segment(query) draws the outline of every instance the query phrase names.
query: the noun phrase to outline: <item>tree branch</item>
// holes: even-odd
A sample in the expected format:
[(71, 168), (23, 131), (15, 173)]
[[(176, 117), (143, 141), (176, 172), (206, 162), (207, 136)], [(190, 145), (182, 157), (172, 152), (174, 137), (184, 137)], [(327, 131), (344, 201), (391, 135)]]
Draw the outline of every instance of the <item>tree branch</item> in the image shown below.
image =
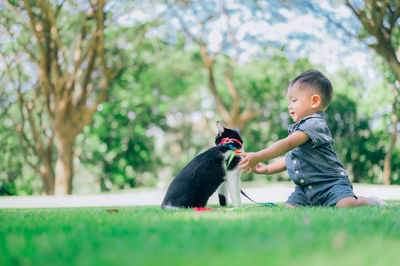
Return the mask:
[(41, 28), (41, 26), (36, 20), (33, 13), (29, 3), (28, 0), (24, 0), (24, 6), (28, 14), (30, 20), (31, 28), (33, 32), (39, 46), (39, 49), (43, 58), (40, 65), (43, 65), (43, 70), (45, 70), (47, 69), (44, 64), (45, 61), (47, 61), (47, 54), (45, 49), (43, 45), (43, 38), (42, 34), (37, 30)]
[(54, 16), (56, 17), (54, 18), (58, 17), (60, 11), (61, 11), (63, 4), (64, 6), (65, 0), (64, 0), (59, 4), (57, 6), (56, 11)]
[(222, 117), (225, 122), (229, 122), (230, 118), (230, 116), (226, 108), (223, 103), (219, 94), (216, 87), (216, 84), (213, 71), (213, 58), (210, 58), (209, 53), (208, 55), (206, 44), (203, 43), (201, 46), (201, 49), (204, 67), (205, 67), (208, 73), (209, 81), (209, 86), (213, 95), (215, 99), (216, 105), (217, 110), (219, 111)]
[(377, 32), (377, 27), (375, 22), (371, 19), (364, 15), (363, 17), (362, 12), (362, 11), (358, 9), (354, 8), (354, 6), (347, 0), (345, 2), (345, 3), (352, 11), (357, 17), (367, 30), (375, 36)]
[(186, 25), (183, 20), (181, 16), (178, 14), (174, 8), (173, 3), (168, 2), (167, 4), (169, 8), (177, 18), (179, 21), (181, 26), (184, 31), (189, 37), (191, 39), (199, 45), (200, 45), (204, 42), (201, 40), (196, 38), (189, 30), (186, 26)]
[[(226, 72), (225, 73), (225, 81), (228, 91), (231, 95), (233, 100), (231, 111), (230, 110), (231, 116), (231, 121), (234, 123), (238, 123), (239, 118), (239, 109), (240, 97), (236, 89), (232, 79), (232, 69), (231, 69)], [(231, 125), (234, 126), (238, 126), (236, 125)]]
[(17, 42), (24, 50), (30, 57), (33, 61), (35, 61), (39, 66), (41, 62), (27, 47), (26, 44), (21, 43), (21, 42), (10, 29), (10, 25), (8, 20), (7, 18), (5, 25), (6, 23), (5, 28), (10, 36), (14, 37)]
[(392, 15), (389, 19), (389, 21), (390, 29), (392, 30), (395, 24), (400, 17), (400, 2), (398, 2), (397, 5), (396, 9), (393, 12), (392, 10)]
[[(382, 27), (384, 26), (383, 23), (382, 24), (384, 18), (385, 12), (388, 6), (389, 2), (389, 0), (385, 0), (383, 4), (384, 5), (379, 7), (380, 9), (379, 18), (378, 16), (378, 21), (381, 23)], [(379, 1), (380, 5), (383, 5), (380, 3)], [(377, 6), (379, 5), (377, 4), (376, 4)]]
[(243, 129), (247, 124), (249, 122), (255, 118), (263, 114), (264, 110), (254, 110), (256, 111), (249, 109), (245, 109), (241, 114), (240, 116), (240, 120), (241, 124), (239, 128), (239, 129)]
[[(37, 132), (33, 126), (32, 128), (32, 123), (33, 119), (29, 109), (25, 100), (23, 96), (22, 89), (22, 78), (21, 80), (22, 75), (20, 67), (21, 63), (19, 60), (17, 55), (15, 53), (15, 68), (17, 71), (17, 75), (18, 81), (16, 82), (11, 75), (10, 70), (11, 64), (7, 62), (3, 54), (1, 52), (0, 55), (3, 60), (6, 72), (10, 73), (8, 76), (12, 84), (19, 84), (16, 88), (18, 96), (19, 108), (21, 119), (21, 125), (16, 127), (17, 131), (20, 135), (24, 141), (26, 145), (22, 146), (28, 146), (34, 153), (38, 153), (40, 158), (43, 152), (42, 145), (39, 137), (39, 141), (37, 146), (32, 145), (32, 144), (27, 137), (24, 129), (25, 119), (24, 110), (24, 106), (27, 112), (31, 129), (36, 141), (37, 136)], [(14, 53), (16, 52), (14, 46), (13, 49)], [(24, 157), (28, 158), (27, 157), (24, 151)], [(38, 169), (38, 168), (32, 165), (33, 168)], [(29, 164), (28, 160), (27, 161)]]
[[(54, 91), (50, 77), (51, 75), (49, 71), (50, 71), (50, 66), (49, 64), (50, 60), (48, 52), (44, 46), (46, 42), (45, 40), (45, 36), (41, 33), (43, 30), (43, 26), (39, 24), (36, 20), (34, 16), (35, 16), (28, 0), (24, 0), (24, 6), (28, 14), (30, 21), (30, 25), (38, 44), (41, 56), (41, 58), (39, 66), (40, 67), (42, 72), (41, 74), (42, 80), (45, 86), (46, 90), (48, 90), (48, 92)], [(49, 43), (46, 44), (50, 45)]]
[(98, 40), (97, 51), (99, 55), (101, 62), (103, 73), (106, 80), (106, 83), (109, 84), (110, 82), (110, 70), (107, 64), (104, 51), (104, 15), (105, 17), (104, 10), (104, 2), (100, 0), (99, 0), (98, 9), (97, 7), (96, 17), (97, 33), (96, 33)]

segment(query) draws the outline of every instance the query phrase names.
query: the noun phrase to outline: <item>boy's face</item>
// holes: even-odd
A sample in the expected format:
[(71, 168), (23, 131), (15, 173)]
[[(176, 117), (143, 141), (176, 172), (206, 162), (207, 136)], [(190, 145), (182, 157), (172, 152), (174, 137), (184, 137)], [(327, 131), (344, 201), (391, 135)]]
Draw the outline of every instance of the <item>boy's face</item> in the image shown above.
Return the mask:
[[(288, 107), (290, 115), (295, 122), (299, 122), (303, 118), (316, 112), (317, 110), (315, 107), (315, 98), (316, 94), (310, 89), (304, 87), (300, 88), (299, 84), (294, 84), (288, 88), (286, 95), (289, 102), (289, 106)], [(316, 96), (319, 97), (319, 95)]]

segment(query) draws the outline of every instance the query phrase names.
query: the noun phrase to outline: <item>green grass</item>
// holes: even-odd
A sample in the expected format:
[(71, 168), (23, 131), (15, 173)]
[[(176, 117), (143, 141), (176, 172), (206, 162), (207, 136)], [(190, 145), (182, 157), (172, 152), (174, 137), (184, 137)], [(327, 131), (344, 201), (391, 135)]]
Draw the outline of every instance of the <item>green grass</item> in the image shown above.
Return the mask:
[(191, 210), (167, 211), (154, 207), (120, 207), (118, 212), (108, 213), (106, 208), (23, 209), (0, 209), (0, 265), (242, 265), (396, 265), (400, 257), (400, 213), (399, 202), (394, 202), (391, 207), (368, 207), (344, 209), (330, 208), (310, 208), (288, 209), (282, 206), (270, 208), (252, 205), (242, 209), (234, 210), (218, 209), (206, 212), (195, 212)]

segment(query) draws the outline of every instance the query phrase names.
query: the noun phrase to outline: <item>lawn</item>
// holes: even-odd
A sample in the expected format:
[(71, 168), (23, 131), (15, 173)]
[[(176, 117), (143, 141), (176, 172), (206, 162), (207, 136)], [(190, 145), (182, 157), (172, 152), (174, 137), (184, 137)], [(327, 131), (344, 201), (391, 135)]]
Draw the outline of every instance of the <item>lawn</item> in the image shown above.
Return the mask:
[(245, 208), (232, 210), (219, 208), (205, 212), (194, 212), (193, 209), (174, 211), (162, 210), (158, 207), (75, 208), (53, 209), (0, 209), (0, 265), (243, 265), (397, 265), (400, 257), (400, 202), (393, 202), (391, 207), (368, 207), (344, 209), (330, 208), (310, 208), (288, 209), (282, 206), (268, 207), (249, 205)]

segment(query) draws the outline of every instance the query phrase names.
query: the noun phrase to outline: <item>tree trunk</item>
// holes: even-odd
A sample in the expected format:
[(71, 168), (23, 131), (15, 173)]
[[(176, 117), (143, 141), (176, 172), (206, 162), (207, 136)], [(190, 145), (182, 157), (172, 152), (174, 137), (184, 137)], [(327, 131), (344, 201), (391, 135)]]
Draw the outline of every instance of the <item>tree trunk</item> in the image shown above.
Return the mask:
[(56, 167), (55, 176), (56, 174), (55, 181), (55, 195), (66, 195), (71, 194), (72, 190), (73, 164), (72, 166), (73, 158), (73, 149), (74, 137), (73, 139), (62, 136), (57, 139), (57, 156)]
[(54, 176), (52, 170), (52, 165), (51, 158), (46, 158), (46, 159), (40, 167), (40, 174), (42, 181), (43, 188), (42, 191), (42, 195), (54, 195)]

